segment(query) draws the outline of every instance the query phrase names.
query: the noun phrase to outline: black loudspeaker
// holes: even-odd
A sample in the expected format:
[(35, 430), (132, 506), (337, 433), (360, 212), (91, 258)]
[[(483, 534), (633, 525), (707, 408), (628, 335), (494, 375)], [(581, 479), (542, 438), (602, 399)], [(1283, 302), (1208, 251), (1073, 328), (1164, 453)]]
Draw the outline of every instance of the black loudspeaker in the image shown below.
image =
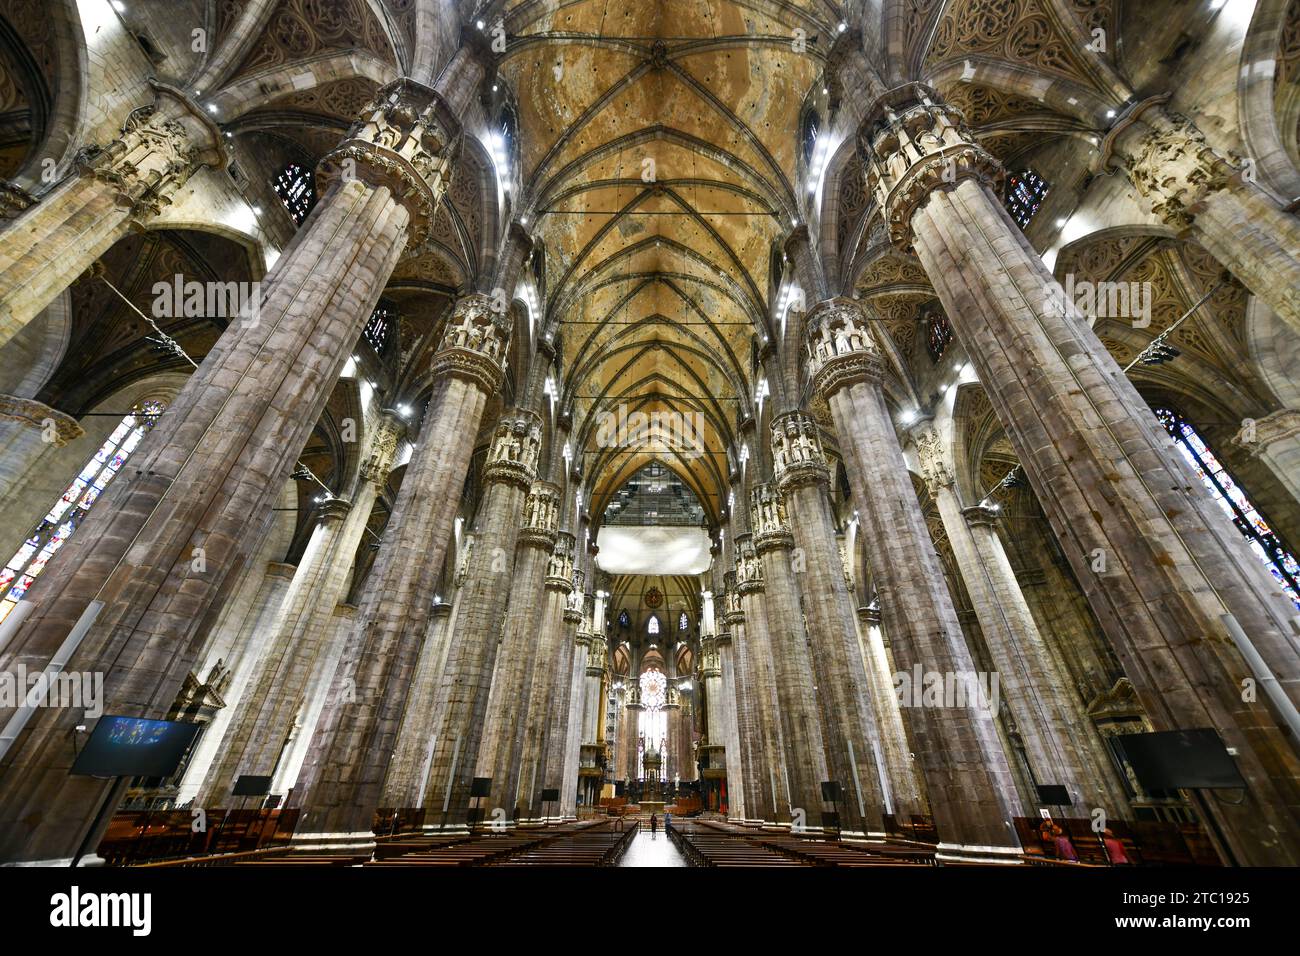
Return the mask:
[(542, 802), (558, 802), (560, 798), (558, 788), (547, 788), (542, 790), (541, 798)]
[(1073, 802), (1067, 787), (1060, 785), (1040, 785), (1036, 787), (1040, 803), (1056, 806), (1071, 806)]
[(821, 784), (821, 790), (822, 800), (826, 802), (836, 802), (842, 798), (842, 790), (837, 781), (823, 781)]
[(269, 793), (272, 780), (271, 776), (242, 775), (237, 778), (232, 792), (234, 796), (263, 796)]
[(491, 778), (473, 778), (470, 794), (471, 797), (486, 797), (490, 795), (490, 791), (492, 780)]
[(1116, 736), (1112, 739), (1134, 771), (1142, 788), (1148, 791), (1181, 789), (1243, 789), (1246, 783), (1218, 733), (1211, 728)]

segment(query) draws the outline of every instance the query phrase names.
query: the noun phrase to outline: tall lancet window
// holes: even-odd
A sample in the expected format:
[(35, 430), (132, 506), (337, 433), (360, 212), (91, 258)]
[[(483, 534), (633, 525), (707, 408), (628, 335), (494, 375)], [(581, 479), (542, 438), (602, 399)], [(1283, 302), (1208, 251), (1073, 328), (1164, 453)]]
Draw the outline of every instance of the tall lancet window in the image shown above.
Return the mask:
[(647, 635), (659, 635), (660, 631), (660, 622), (657, 616), (652, 615), (647, 623)]
[(316, 202), (316, 195), (313, 174), (305, 170), (297, 163), (289, 163), (276, 178), (273, 185), (275, 192), (296, 224), (301, 224), (311, 211)]
[(641, 674), (639, 679), (642, 709), (639, 715), (639, 736), (640, 752), (638, 762), (640, 769), (639, 776), (645, 778), (644, 757), (647, 750), (662, 753), (666, 738), (666, 702), (667, 678), (658, 668), (652, 667)]
[(1157, 417), (1175, 440), (1176, 445), (1220, 506), (1247, 539), (1250, 547), (1265, 564), (1276, 581), (1296, 606), (1300, 609), (1300, 564), (1263, 519), (1246, 493), (1223, 466), (1196, 430), (1180, 413), (1168, 408), (1156, 408)]
[(109, 437), (91, 458), (23, 544), (0, 571), (0, 622), (4, 619), (24, 596), (33, 582), (43, 571), (52, 557), (68, 540), (107, 486), (115, 477), (164, 409), (164, 404), (152, 401), (141, 404), (124, 417)]

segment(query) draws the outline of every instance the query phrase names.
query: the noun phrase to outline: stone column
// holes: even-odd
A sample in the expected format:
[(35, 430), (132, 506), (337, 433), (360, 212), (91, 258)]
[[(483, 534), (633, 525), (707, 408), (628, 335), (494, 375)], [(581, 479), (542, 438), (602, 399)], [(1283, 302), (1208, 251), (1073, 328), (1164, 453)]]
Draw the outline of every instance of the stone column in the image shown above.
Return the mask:
[(423, 790), (426, 783), (430, 753), (430, 735), (435, 713), (437, 691), (446, 650), (452, 605), (442, 602), (434, 604), (429, 629), (421, 650), (394, 755), (386, 778), (381, 802), (383, 807), (410, 808), (422, 805)]
[(40, 456), (50, 447), (61, 447), (85, 434), (84, 430), (75, 419), (35, 400), (0, 394), (0, 498), (10, 494), (27, 474)]
[(896, 242), (913, 245), (970, 357), (1058, 539), (1156, 730), (1213, 727), (1222, 735), (1248, 785), (1239, 801), (1200, 800), (1200, 810), (1213, 816), (1223, 853), (1241, 864), (1294, 864), (1300, 861), (1294, 817), (1300, 761), (1265, 698), (1242, 701), (1242, 681), (1254, 675), (1236, 641), (1245, 639), (1293, 697), (1300, 688), (1300, 661), (1282, 628), (1295, 611), (1183, 461), (1164, 430), (1004, 210), (991, 188), (1000, 170), (932, 91), (910, 87), (889, 93), (872, 112), (872, 134), (865, 142), (874, 186)]
[[(326, 194), (263, 283), (260, 304), (232, 322), (134, 455), (127, 476), (119, 478), (26, 597), (35, 607), (6, 650), (3, 666), (20, 661), (42, 667), (73, 632), (81, 639), (69, 668), (105, 672), (107, 712), (161, 716), (171, 706), (199, 651), (202, 624), (221, 592), (226, 576), (254, 550), (262, 516), (286, 480), (388, 278), (412, 235), (419, 244), (445, 186), (449, 160), (441, 153), (457, 120), (441, 108), (437, 93), (400, 80), (381, 91), (340, 148), (325, 159)], [(6, 755), (0, 787), (0, 859), (55, 860), (74, 854), (109, 785), (102, 780), (64, 775), (72, 756), (65, 742), (81, 715), (49, 709), (31, 717), (22, 740)], [(33, 823), (32, 802), (48, 809)]]
[(870, 699), (865, 669), (856, 637), (855, 610), (847, 588), (828, 496), (829, 474), (816, 422), (799, 411), (776, 416), (771, 425), (773, 459), (777, 483), (790, 516), (790, 524), (802, 558), (804, 586), (800, 588), (821, 713), (823, 736), (831, 778), (839, 784), (843, 795), (837, 802), (844, 830), (883, 833), (883, 799), (878, 768), (872, 743), (880, 737)]
[(537, 633), (545, 604), (544, 581), (551, 552), (556, 543), (561, 490), (550, 482), (534, 481), (525, 502), (524, 523), (518, 532), (509, 608), (502, 630), (478, 756), (476, 776), (492, 779), (490, 794), (484, 803), (490, 816), (498, 807), (506, 810), (508, 821), (520, 820), (521, 776), (524, 744), (533, 689), (541, 667), (539, 637), (550, 640), (549, 653), (554, 654), (554, 634)]
[(1245, 166), (1238, 167), (1213, 149), (1191, 119), (1165, 108), (1171, 94), (1167, 93), (1138, 102), (1118, 117), (1099, 148), (1099, 160), (1102, 170), (1118, 162), (1152, 213), (1203, 246), (1295, 331), (1300, 332), (1300, 220), (1254, 183)]
[(742, 735), (747, 768), (745, 801), (749, 819), (764, 822), (788, 821), (791, 804), (784, 765), (784, 753), (776, 692), (776, 683), (765, 599), (765, 585), (762, 567), (754, 551), (751, 534), (746, 533), (736, 536), (736, 588), (739, 617), (732, 615), (733, 641), (737, 650), (738, 685), (753, 689), (737, 698), (743, 707), (747, 700), (754, 732)]
[(728, 807), (728, 818), (742, 822), (746, 819), (745, 780), (740, 739), (735, 651), (732, 632), (728, 629), (718, 633), (717, 642), (720, 670), (718, 705), (725, 715), (724, 740), (726, 763)]
[[(806, 318), (813, 386), (830, 405), (862, 527), (862, 534), (898, 668), (907, 681), (929, 674), (948, 683), (977, 680), (977, 675), (921, 511), (881, 387), (882, 362), (869, 337), (863, 315), (854, 303), (828, 299), (814, 307)], [(915, 686), (902, 711), (920, 762), (943, 854), (1009, 857), (1020, 850), (1012, 824), (1019, 800), (990, 710), (978, 699), (947, 700), (936, 706), (923, 706), (922, 687)]]
[[(1157, 730), (1214, 726), (1231, 749), (1248, 785), (1239, 803), (1200, 799), (1200, 811), (1213, 815), (1222, 854), (1241, 864), (1295, 864), (1300, 858), (1294, 827), (1300, 758), (1269, 706), (1268, 693), (1243, 702), (1242, 681), (1271, 675), (1253, 674), (1242, 649), (1247, 643), (1293, 701), (1300, 695), (1300, 660), (1285, 631), (1296, 611), (1184, 462), (1135, 389), (1008, 216), (991, 188), (1001, 169), (934, 93), (915, 86), (889, 92), (873, 110), (867, 150), (871, 179), (896, 242), (913, 244), (976, 370), (1082, 587)], [(1279, 243), (1291, 232), (1278, 226)], [(928, 130), (921, 140), (908, 130)]]
[(483, 493), (468, 553), (464, 559), (466, 580), (458, 600), (455, 624), (439, 685), (433, 734), (433, 754), (425, 793), (426, 827), (464, 828), (471, 802), (470, 791), (479, 754), (503, 624), (513, 595), (511, 576), (517, 538), (529, 491), (535, 481), (542, 435), (541, 419), (533, 413), (516, 409), (497, 423), (483, 471)]
[(360, 606), (356, 627), (350, 632), (291, 804), (304, 809), (295, 842), (304, 847), (371, 843), (372, 824), (407, 705), (416, 665), (425, 639), (459, 500), (487, 398), (500, 388), (510, 328), (507, 314), (494, 312), (488, 296), (476, 294), (458, 300), (434, 360), (435, 387)]
[(541, 611), (533, 625), (540, 630), (534, 643), (531, 685), (525, 709), (520, 716), (525, 729), (521, 753), (517, 805), (522, 808), (521, 819), (541, 819), (544, 814), (556, 814), (560, 804), (544, 805), (540, 793), (547, 788), (563, 789), (555, 778), (563, 772), (563, 753), (568, 734), (567, 719), (572, 676), (574, 640), (566, 627), (566, 613), (573, 590), (573, 561), (574, 539), (570, 532), (558, 532), (546, 562)]
[(569, 656), (569, 670), (567, 674), (557, 673), (557, 678), (562, 676), (568, 679), (568, 690), (564, 697), (563, 740), (559, 736), (560, 721), (548, 728), (546, 768), (548, 786), (559, 786), (561, 800), (559, 809), (560, 819), (576, 819), (576, 796), (578, 791), (584, 708), (584, 695), (590, 637), (579, 630), (582, 624), (581, 591), (576, 589), (563, 613), (564, 627), (564, 640), (573, 646)]
[(178, 794), (178, 803), (193, 799), (194, 806), (211, 808), (232, 805), (228, 802), (207, 799), (202, 784), (214, 760), (219, 758), (227, 731), (242, 705), (247, 686), (266, 651), (267, 642), (296, 572), (295, 565), (278, 562), (267, 562), (236, 632), (233, 648), (243, 649), (243, 661), (230, 663), (233, 677), (227, 693), (222, 693), (227, 704), (204, 729), (186, 769), (186, 778)]
[[(1087, 739), (1090, 723), (1040, 632), (1015, 576), (995, 527), (999, 514), (995, 507), (979, 505), (963, 509), (957, 497), (953, 473), (942, 437), (928, 419), (913, 428), (922, 475), (936, 504), (978, 621), (980, 631), (999, 679), (1000, 691), (1025, 749), (1033, 783), (1064, 785), (1071, 794), (1074, 807), (1081, 813), (1100, 806), (1110, 818), (1124, 816), (1128, 808), (1122, 791), (1107, 769), (1095, 762)], [(1027, 793), (1021, 803), (1027, 809), (1045, 806), (1035, 793)]]
[(927, 806), (917, 775), (917, 770), (899, 705), (898, 694), (893, 682), (894, 672), (881, 629), (881, 616), (878, 608), (864, 607), (858, 609), (859, 639), (876, 710), (877, 726), (880, 730), (880, 758), (887, 769), (886, 778), (891, 813), (900, 819), (927, 812)]
[(142, 229), (168, 205), (181, 186), (202, 166), (224, 168), (228, 161), (219, 127), (179, 90), (154, 81), (155, 104), (133, 110), (122, 125), (120, 136), (106, 145), (93, 145), (77, 156), (75, 171), (4, 226), (0, 252), (0, 346), (7, 342), (112, 245), (133, 229)]
[(822, 809), (821, 783), (829, 779), (817, 693), (810, 656), (808, 636), (799, 604), (800, 591), (791, 568), (791, 552), (795, 544), (788, 523), (784, 498), (773, 484), (756, 484), (751, 491), (751, 518), (755, 559), (761, 564), (765, 588), (764, 593), (784, 761), (791, 813), (802, 810), (806, 827), (820, 829)]
[(1296, 500), (1300, 502), (1300, 409), (1288, 409), (1275, 411), (1260, 419), (1247, 419), (1233, 441), (1264, 462), (1279, 481)]
[(240, 707), (239, 717), (231, 722), (221, 753), (208, 774), (201, 797), (211, 806), (224, 805), (240, 775), (275, 776), (295, 719), (322, 711), (323, 702), (314, 698), (329, 690), (329, 666), (337, 662), (341, 651), (332, 612), (346, 597), (355, 555), (363, 539), (378, 494), (387, 479), (404, 426), (396, 417), (386, 414), (378, 419), (352, 501), (332, 497), (317, 506), (317, 521), (282, 608), (270, 627), (266, 647)]

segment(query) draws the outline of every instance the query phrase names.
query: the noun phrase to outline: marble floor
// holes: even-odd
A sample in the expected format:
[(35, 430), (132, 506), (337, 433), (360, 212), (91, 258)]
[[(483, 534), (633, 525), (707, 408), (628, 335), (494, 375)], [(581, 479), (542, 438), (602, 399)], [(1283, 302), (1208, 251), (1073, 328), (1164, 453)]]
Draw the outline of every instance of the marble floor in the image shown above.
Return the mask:
[(689, 865), (686, 859), (662, 830), (654, 834), (649, 832), (648, 824), (644, 824), (617, 865), (623, 867), (685, 867)]

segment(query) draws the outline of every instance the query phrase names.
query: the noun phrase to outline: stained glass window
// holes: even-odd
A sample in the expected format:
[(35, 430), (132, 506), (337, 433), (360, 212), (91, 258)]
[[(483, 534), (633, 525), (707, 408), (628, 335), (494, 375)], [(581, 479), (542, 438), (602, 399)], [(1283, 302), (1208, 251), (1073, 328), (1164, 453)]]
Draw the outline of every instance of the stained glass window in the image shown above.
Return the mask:
[(274, 190), (296, 224), (301, 224), (312, 210), (316, 201), (316, 195), (313, 176), (296, 163), (289, 163), (274, 181)]
[(642, 710), (639, 715), (640, 776), (644, 778), (645, 774), (643, 759), (646, 751), (654, 751), (662, 754), (666, 738), (666, 714), (664, 709), (667, 702), (667, 677), (658, 669), (652, 667), (641, 674), (639, 680)]
[(679, 617), (678, 627), (679, 631), (687, 631), (689, 627), (689, 621), (686, 613), (682, 612)]
[(1019, 174), (1008, 176), (1005, 203), (1008, 212), (1022, 229), (1026, 228), (1050, 189), (1050, 185), (1032, 169), (1026, 169)]
[(1269, 527), (1244, 491), (1220, 462), (1193, 426), (1179, 413), (1168, 408), (1156, 408), (1157, 416), (1216, 501), (1246, 538), (1251, 549), (1266, 565), (1275, 580), (1296, 606), (1300, 609), (1300, 564)]
[(23, 544), (0, 571), (0, 622), (4, 619), (24, 596), (33, 582), (45, 569), (50, 559), (68, 540), (107, 486), (115, 477), (164, 409), (160, 402), (145, 402), (125, 416), (76, 477)]
[(652, 615), (647, 624), (647, 634), (654, 635), (658, 635), (660, 632), (660, 623), (658, 617)]
[(381, 303), (376, 308), (363, 330), (363, 337), (371, 346), (377, 354), (382, 356), (390, 334), (396, 322), (397, 314), (391, 307)]
[(932, 361), (936, 363), (940, 361), (953, 335), (950, 323), (942, 309), (933, 309), (924, 314), (927, 339), (927, 349)]
[(626, 628), (630, 627), (630, 617), (626, 609), (625, 609), (620, 612), (618, 619), (619, 627)]

